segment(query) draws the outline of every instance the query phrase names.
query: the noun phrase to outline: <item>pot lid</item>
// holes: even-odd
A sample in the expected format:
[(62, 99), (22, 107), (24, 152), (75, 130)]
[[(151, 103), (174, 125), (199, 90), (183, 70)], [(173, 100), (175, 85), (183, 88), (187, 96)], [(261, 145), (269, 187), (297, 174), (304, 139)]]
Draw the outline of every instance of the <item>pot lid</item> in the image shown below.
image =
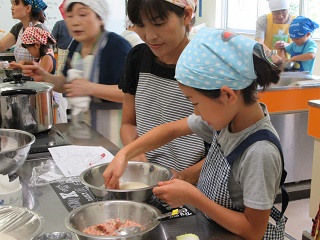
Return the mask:
[(37, 92), (37, 93), (42, 92), (46, 92), (52, 90), (54, 86), (53, 84), (42, 82), (27, 81), (23, 82), (18, 82), (20, 83), (11, 82), (1, 83), (0, 86), (0, 93), (5, 92), (3, 91), (18, 90), (22, 90), (20, 89), (27, 90), (33, 90)]

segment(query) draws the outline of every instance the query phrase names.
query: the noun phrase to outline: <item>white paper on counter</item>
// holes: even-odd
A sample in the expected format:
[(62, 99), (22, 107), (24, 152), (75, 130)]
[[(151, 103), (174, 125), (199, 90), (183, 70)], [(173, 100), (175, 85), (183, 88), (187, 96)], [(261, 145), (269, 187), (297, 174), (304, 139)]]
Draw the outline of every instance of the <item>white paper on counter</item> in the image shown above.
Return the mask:
[(101, 164), (110, 162), (114, 157), (109, 151), (102, 147), (86, 146), (69, 145), (67, 146), (62, 146), (49, 148), (49, 152), (50, 152), (53, 159), (56, 164), (65, 176), (66, 177), (77, 176), (81, 174), (85, 170), (93, 166)]

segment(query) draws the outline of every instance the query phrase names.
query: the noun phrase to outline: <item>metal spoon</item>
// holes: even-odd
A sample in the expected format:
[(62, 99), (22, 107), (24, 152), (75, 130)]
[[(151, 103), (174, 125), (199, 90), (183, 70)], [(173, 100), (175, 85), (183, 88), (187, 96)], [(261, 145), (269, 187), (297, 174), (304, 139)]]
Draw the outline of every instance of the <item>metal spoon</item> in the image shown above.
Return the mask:
[(116, 233), (120, 236), (130, 235), (138, 233), (148, 225), (154, 221), (157, 221), (162, 219), (165, 218), (176, 215), (182, 213), (186, 212), (187, 210), (184, 208), (180, 209), (176, 209), (171, 212), (165, 213), (166, 214), (161, 214), (157, 217), (153, 219), (149, 222), (140, 227), (139, 226), (135, 226), (123, 228), (120, 228), (116, 230)]

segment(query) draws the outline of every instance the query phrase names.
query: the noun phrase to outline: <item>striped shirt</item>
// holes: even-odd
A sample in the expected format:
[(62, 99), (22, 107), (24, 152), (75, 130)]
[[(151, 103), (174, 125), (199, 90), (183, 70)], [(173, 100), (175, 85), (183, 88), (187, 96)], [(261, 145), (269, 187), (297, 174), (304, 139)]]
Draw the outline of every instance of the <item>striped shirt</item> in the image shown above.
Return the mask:
[[(178, 87), (178, 82), (174, 79), (175, 71), (175, 66), (164, 65), (156, 61), (155, 57), (149, 48), (144, 44), (140, 44), (129, 53), (127, 61), (127, 68), (119, 86), (124, 92), (130, 93), (135, 95), (135, 102), (136, 118), (138, 134), (140, 136), (157, 126), (165, 123), (181, 119), (188, 116), (193, 113), (193, 106), (186, 98)], [(178, 138), (159, 148), (146, 154), (149, 161), (160, 164), (179, 171), (195, 164), (204, 157), (204, 144), (203, 140), (195, 135), (190, 135)]]

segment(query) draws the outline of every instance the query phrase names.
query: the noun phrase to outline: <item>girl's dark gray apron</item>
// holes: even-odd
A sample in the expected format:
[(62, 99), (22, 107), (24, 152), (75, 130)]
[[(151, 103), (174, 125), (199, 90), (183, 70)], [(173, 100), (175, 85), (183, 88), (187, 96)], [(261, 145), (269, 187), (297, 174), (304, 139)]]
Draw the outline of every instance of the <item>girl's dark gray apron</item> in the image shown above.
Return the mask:
[[(284, 166), (283, 157), (280, 142), (274, 134), (268, 130), (259, 130), (251, 135), (239, 144), (233, 152), (226, 157), (222, 153), (219, 145), (217, 141), (218, 134), (215, 134), (212, 144), (207, 156), (201, 172), (198, 184), (198, 188), (209, 198), (218, 204), (226, 208), (241, 212), (245, 211), (234, 205), (231, 199), (228, 188), (228, 181), (230, 174), (233, 161), (239, 157), (249, 146), (258, 141), (267, 140), (271, 142), (277, 146), (282, 156), (282, 166)], [(269, 239), (280, 240), (284, 239), (285, 225), (287, 219), (283, 214), (287, 206), (289, 199), (288, 195), (284, 188), (284, 183), (286, 175), (284, 168), (283, 168), (280, 186), (282, 190), (282, 213), (273, 206), (270, 215), (276, 222), (276, 226), (269, 222), (266, 232), (263, 239)]]

